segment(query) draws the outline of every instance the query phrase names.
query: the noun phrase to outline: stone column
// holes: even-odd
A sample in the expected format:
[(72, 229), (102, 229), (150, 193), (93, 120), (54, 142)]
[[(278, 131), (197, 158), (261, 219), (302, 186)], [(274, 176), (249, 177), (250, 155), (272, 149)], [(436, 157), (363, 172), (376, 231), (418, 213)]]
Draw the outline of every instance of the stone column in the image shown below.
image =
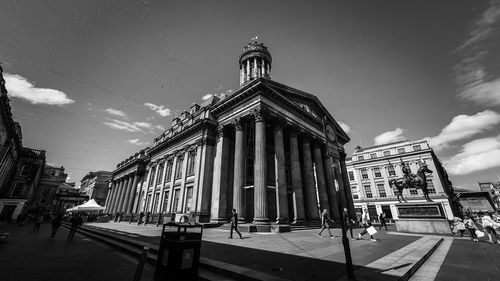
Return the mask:
[(244, 175), (245, 159), (245, 137), (240, 118), (239, 117), (233, 121), (233, 123), (235, 130), (235, 141), (234, 164), (234, 169), (233, 192), (233, 208), (237, 211), (239, 215), (238, 219), (241, 223), (245, 223), (245, 210), (243, 200)]
[(122, 178), (115, 180), (115, 192), (114, 192), (112, 205), (110, 211), (111, 213), (115, 213), (116, 211), (118, 200), (120, 188), (122, 184)]
[(266, 59), (262, 58), (261, 74), (262, 77), (266, 77), (266, 69), (265, 60)]
[(269, 224), (267, 200), (267, 170), (266, 147), (266, 137), (265, 132), (266, 127), (263, 109), (262, 108), (258, 108), (253, 111), (255, 118), (255, 150), (254, 173), (254, 224)]
[(250, 71), (250, 62), (248, 58), (246, 61), (247, 72), (245, 81), (249, 81), (251, 76)]
[(341, 168), (342, 178), (344, 189), (344, 191), (346, 195), (346, 201), (349, 214), (353, 217), (355, 217), (355, 213), (354, 204), (353, 200), (350, 186), (348, 176), (345, 160), (346, 156), (345, 152), (341, 151), (340, 152), (340, 161), (339, 163)]
[[(319, 200), (320, 206), (320, 210), (325, 209), (329, 210), (329, 203), (326, 184), (325, 180), (325, 176), (322, 157), (321, 147), (318, 143), (314, 143), (314, 159), (316, 170), (316, 174), (318, 189)], [(332, 214), (331, 212), (328, 214)]]
[(175, 212), (175, 210), (172, 210), (173, 203), (174, 199), (174, 190), (175, 176), (177, 163), (178, 159), (174, 153), (172, 164), (172, 167), (170, 183), (169, 190), (169, 195), (171, 199), (169, 199), (167, 208), (167, 212)]
[(213, 186), (213, 175), (214, 153), (215, 139), (211, 136), (208, 138), (203, 140), (201, 145), (200, 162), (199, 190), (199, 196), (197, 200), (199, 208), (198, 211), (201, 212), (200, 220), (206, 221), (210, 219), (211, 203), (211, 197)]
[(125, 199), (125, 196), (128, 190), (127, 188), (129, 183), (129, 177), (127, 174), (124, 179), (124, 183), (121, 188), (119, 198), (117, 210), (117, 212), (122, 212), (123, 207)]
[(229, 155), (229, 140), (223, 126), (219, 126), (216, 147), (216, 153), (213, 168), (214, 168), (212, 189), (211, 210), (211, 222), (226, 222), (227, 220), (226, 216), (227, 202), (228, 175)]
[(317, 202), (314, 175), (313, 165), (311, 153), (310, 141), (308, 137), (304, 135), (302, 143), (303, 161), (304, 188), (306, 207), (306, 215), (308, 220), (319, 220), (319, 215), (317, 207)]
[(335, 220), (339, 220), (341, 217), (337, 206), (338, 202), (336, 189), (335, 184), (335, 180), (332, 164), (331, 158), (328, 155), (324, 154), (323, 157), (324, 167), (326, 179), (328, 198), (329, 203), (330, 213)]
[(257, 62), (257, 57), (254, 57), (254, 63), (253, 72), (253, 76), (256, 80), (258, 78), (257, 75), (258, 71)]
[(133, 180), (130, 188), (128, 197), (127, 198), (124, 212), (127, 213), (132, 213), (133, 211), (134, 200), (135, 198), (137, 186), (137, 180), (139, 176), (136, 174), (132, 174), (132, 176)]
[(132, 188), (132, 180), (134, 176), (135, 175), (131, 174), (129, 176), (129, 180), (127, 181), (127, 185), (125, 186), (124, 193), (123, 198), (124, 196), (123, 205), (121, 209), (121, 212), (125, 212), (126, 213), (128, 209), (129, 199), (130, 201), (130, 195)]
[(304, 200), (301, 170), (301, 165), (299, 155), (299, 151), (297, 135), (296, 131), (292, 130), (290, 133), (290, 149), (291, 171), (293, 195), (293, 207), (294, 213), (293, 224), (302, 223), (305, 219), (305, 213)]
[(275, 173), (276, 179), (275, 183), (276, 189), (277, 213), (276, 224), (288, 224), (289, 222), (288, 206), (287, 189), (287, 184), (285, 162), (284, 148), (283, 137), (283, 120), (275, 120), (274, 140), (275, 162)]
[(111, 212), (112, 212), (113, 205), (116, 197), (115, 192), (116, 194), (118, 184), (117, 183), (114, 179), (112, 182), (111, 189), (108, 196), (109, 198), (108, 204), (106, 207), (106, 212), (110, 213)]

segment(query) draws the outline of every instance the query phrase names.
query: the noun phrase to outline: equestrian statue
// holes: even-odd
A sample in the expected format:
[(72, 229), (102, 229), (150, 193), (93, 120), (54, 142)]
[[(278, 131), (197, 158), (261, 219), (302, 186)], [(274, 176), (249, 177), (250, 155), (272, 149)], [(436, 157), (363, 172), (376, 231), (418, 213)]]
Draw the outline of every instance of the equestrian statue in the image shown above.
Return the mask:
[(396, 194), (399, 202), (401, 203), (401, 199), (402, 201), (407, 202), (403, 195), (403, 189), (418, 188), (422, 190), (425, 199), (429, 202), (433, 202), (429, 197), (428, 193), (427, 184), (427, 178), (426, 173), (433, 173), (433, 171), (428, 168), (426, 162), (420, 162), (420, 166), (416, 174), (411, 173), (409, 165), (407, 166), (401, 159), (401, 168), (402, 166), (403, 177), (393, 179), (389, 180), (389, 186), (395, 186), (397, 190)]

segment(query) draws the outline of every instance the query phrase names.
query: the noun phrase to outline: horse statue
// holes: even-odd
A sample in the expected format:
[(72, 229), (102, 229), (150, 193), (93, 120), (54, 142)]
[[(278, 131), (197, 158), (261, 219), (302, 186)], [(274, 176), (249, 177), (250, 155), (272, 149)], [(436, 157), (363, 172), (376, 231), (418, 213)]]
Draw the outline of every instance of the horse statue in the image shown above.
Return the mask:
[(426, 173), (433, 173), (433, 171), (427, 168), (427, 163), (423, 162), (417, 171), (416, 175), (409, 172), (409, 169), (403, 166), (403, 172), (406, 173), (404, 177), (397, 178), (389, 180), (389, 186), (395, 186), (397, 190), (396, 194), (399, 202), (401, 203), (401, 198), (405, 202), (407, 202), (403, 195), (403, 189), (414, 188), (418, 188), (422, 190), (425, 199), (429, 202), (433, 202), (429, 197), (427, 187), (427, 178)]

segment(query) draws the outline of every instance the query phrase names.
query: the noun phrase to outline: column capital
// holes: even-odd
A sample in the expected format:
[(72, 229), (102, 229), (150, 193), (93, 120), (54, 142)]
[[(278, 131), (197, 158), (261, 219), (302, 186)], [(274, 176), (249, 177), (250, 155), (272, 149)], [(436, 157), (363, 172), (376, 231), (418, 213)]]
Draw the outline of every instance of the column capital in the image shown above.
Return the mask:
[(267, 113), (265, 108), (261, 106), (256, 106), (251, 112), (254, 116), (256, 122), (263, 122), (265, 121), (265, 117), (266, 113)]
[(220, 138), (224, 137), (225, 130), (225, 126), (223, 125), (218, 125), (217, 130), (217, 138)]
[(231, 123), (232, 123), (236, 131), (238, 131), (242, 130), (241, 118), (239, 117), (237, 117), (233, 119)]

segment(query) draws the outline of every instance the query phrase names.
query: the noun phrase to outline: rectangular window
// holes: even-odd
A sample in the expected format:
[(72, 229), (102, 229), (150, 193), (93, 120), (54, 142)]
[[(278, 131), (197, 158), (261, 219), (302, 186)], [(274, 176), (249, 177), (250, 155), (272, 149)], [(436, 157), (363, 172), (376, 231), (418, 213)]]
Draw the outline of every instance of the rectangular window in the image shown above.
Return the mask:
[(363, 155), (359, 155), (358, 158), (359, 162), (360, 161), (364, 160), (364, 156)]
[(169, 182), (171, 179), (172, 173), (173, 161), (168, 161), (167, 163), (165, 175), (165, 182)]
[(377, 183), (377, 187), (379, 194), (380, 197), (387, 197), (386, 191), (385, 189), (385, 185), (382, 183)]
[(194, 152), (190, 152), (188, 156), (187, 176), (190, 176), (195, 174), (195, 165), (196, 151), (192, 151)]
[(150, 175), (149, 184), (150, 187), (154, 185), (154, 182), (155, 174), (157, 166), (156, 166), (152, 168), (151, 171)]
[(375, 153), (370, 153), (370, 158), (372, 159), (376, 159), (377, 158), (377, 154)]
[(24, 186), (20, 183), (16, 183), (16, 184), (12, 192), (11, 196), (13, 197), (17, 197), (21, 196), (22, 191)]
[(365, 168), (361, 169), (360, 170), (363, 181), (365, 179), (367, 179), (369, 178), (367, 171), (367, 169)]
[(192, 203), (193, 192), (193, 188), (192, 186), (188, 186), (186, 192), (186, 205), (185, 210), (186, 212), (190, 212), (191, 211)]
[(414, 145), (413, 147), (412, 145), (413, 151), (420, 151), (421, 150), (421, 146), (419, 145)]
[(159, 193), (160, 195), (159, 191), (158, 193), (155, 193), (153, 202), (152, 207), (152, 213), (155, 213), (157, 209), (157, 205), (159, 197)]
[(167, 213), (168, 211), (167, 212), (169, 197), (169, 191), (167, 190), (164, 191), (163, 206), (163, 210), (162, 208), (163, 213)]
[(165, 163), (161, 163), (159, 166), (158, 171), (157, 180), (156, 184), (158, 185), (162, 183), (163, 176), (164, 164)]
[(385, 156), (390, 156), (391, 155), (390, 151), (384, 151), (383, 154)]
[(427, 185), (428, 193), (431, 194), (436, 194), (436, 190), (433, 183), (432, 179), (427, 179)]
[(354, 181), (355, 179), (354, 172), (352, 171), (350, 171), (348, 172), (349, 180)]
[(183, 176), (182, 175), (183, 160), (185, 160), (181, 157), (179, 157), (177, 160), (177, 162), (175, 170), (175, 175), (174, 179), (179, 179)]
[(406, 152), (405, 149), (406, 148), (398, 148), (397, 150), (398, 154), (404, 154)]
[(396, 176), (396, 174), (394, 166), (390, 165), (388, 167), (388, 175), (391, 176)]
[(20, 175), (23, 176), (28, 176), (30, 172), (31, 168), (31, 165), (27, 165), (29, 164), (25, 165), (24, 165)]
[(382, 174), (379, 167), (376, 167), (373, 169), (375, 178), (381, 178), (382, 176)]
[(146, 201), (146, 210), (149, 212), (151, 205), (151, 199), (152, 195), (150, 194), (148, 194)]
[(175, 189), (174, 194), (174, 198), (172, 211), (175, 212), (179, 211), (178, 210), (179, 201), (180, 197), (180, 189)]
[(368, 183), (368, 185), (363, 185), (364, 190), (365, 192), (366, 198), (373, 198), (372, 189), (371, 191), (371, 187)]
[(358, 193), (352, 193), (353, 200), (354, 199), (359, 199), (359, 197)]
[(410, 188), (409, 191), (410, 195), (418, 195), (418, 190), (415, 188)]

